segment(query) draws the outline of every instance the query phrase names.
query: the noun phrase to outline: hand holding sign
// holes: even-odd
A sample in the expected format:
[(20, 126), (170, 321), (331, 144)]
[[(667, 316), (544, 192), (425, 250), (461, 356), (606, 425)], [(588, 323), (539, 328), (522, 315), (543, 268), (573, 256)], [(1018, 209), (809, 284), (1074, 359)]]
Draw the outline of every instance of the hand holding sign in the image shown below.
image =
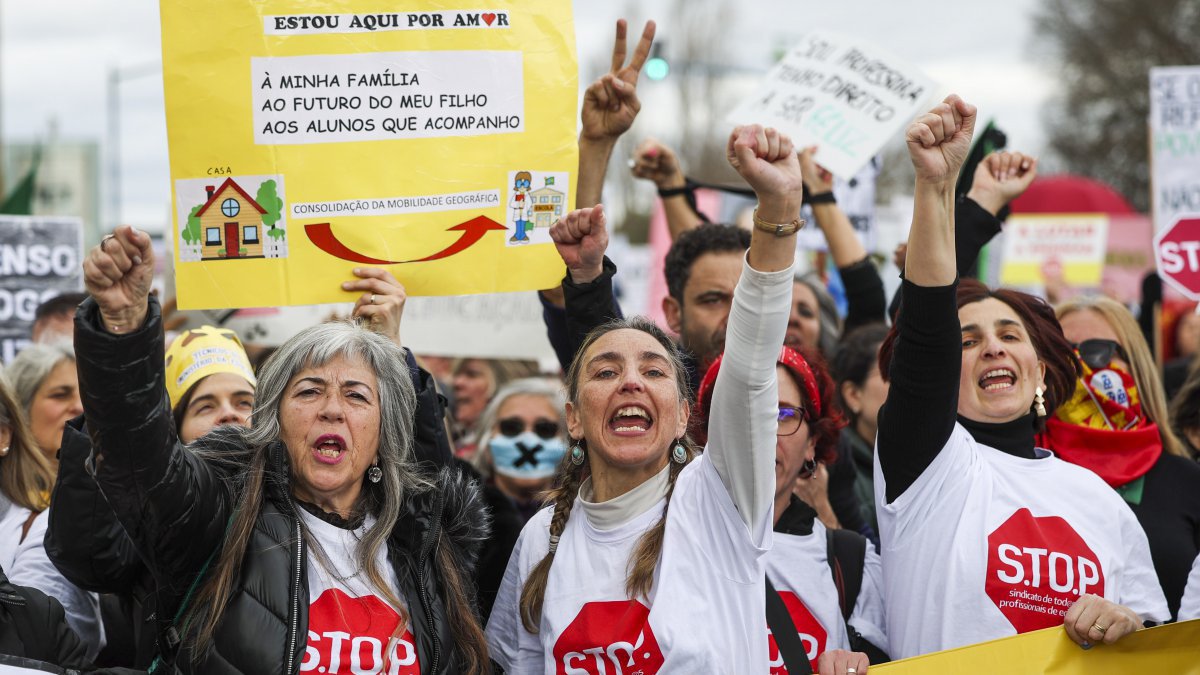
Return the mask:
[(995, 215), (1006, 205), (1025, 191), (1037, 176), (1037, 159), (1019, 152), (996, 151), (988, 155), (976, 168), (971, 188), (967, 196)]
[(369, 268), (354, 268), (353, 273), (360, 279), (342, 283), (342, 290), (353, 291), (357, 290), (365, 292), (356, 302), (352, 311), (352, 317), (366, 319), (370, 324), (372, 329), (400, 344), (400, 326), (407, 295), (404, 287), (391, 273), (384, 269), (367, 267)]
[(628, 65), (625, 64), (626, 52), (626, 22), (622, 18), (617, 24), (611, 71), (589, 86), (585, 93), (581, 115), (582, 126), (581, 137), (590, 140), (612, 142), (631, 127), (640, 109), (640, 102), (637, 97), (636, 87), (639, 74), (649, 55), (656, 28), (653, 21), (647, 22), (640, 40)]
[(818, 660), (818, 675), (844, 675), (848, 673), (854, 673), (858, 675), (863, 675), (868, 672), (869, 660), (865, 653), (838, 649), (823, 651)]
[(1107, 644), (1113, 644), (1122, 637), (1135, 631), (1142, 626), (1141, 620), (1130, 608), (1114, 603), (1094, 594), (1084, 593), (1067, 611), (1064, 617), (1064, 627), (1071, 640), (1082, 646), (1103, 642)]
[(571, 276), (573, 283), (587, 283), (599, 277), (603, 270), (603, 257), (608, 245), (606, 222), (603, 206), (599, 204), (595, 207), (576, 210), (559, 219), (550, 229), (550, 235)]
[(128, 333), (141, 327), (148, 311), (148, 299), (154, 272), (154, 255), (149, 235), (125, 224), (117, 228), (114, 233), (103, 238), (100, 244), (90, 251), (83, 264), (85, 288), (98, 304), (105, 329), (112, 333)]
[(929, 112), (919, 116), (907, 129), (906, 138), (911, 160), (917, 175), (918, 183), (953, 183), (969, 152), (975, 124), (977, 111), (975, 107), (965, 102), (955, 94), (951, 94)]

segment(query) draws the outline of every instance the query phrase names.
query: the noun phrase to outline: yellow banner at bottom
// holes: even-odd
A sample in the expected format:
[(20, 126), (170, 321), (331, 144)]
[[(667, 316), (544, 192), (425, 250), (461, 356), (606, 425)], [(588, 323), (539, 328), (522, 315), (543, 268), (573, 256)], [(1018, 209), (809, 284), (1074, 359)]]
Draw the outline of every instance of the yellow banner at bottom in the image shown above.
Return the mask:
[(888, 675), (930, 675), (948, 673), (994, 673), (1008, 675), (1127, 675), (1138, 673), (1200, 674), (1200, 619), (1137, 631), (1113, 645), (1099, 644), (1086, 651), (1070, 640), (1061, 626), (871, 667), (869, 673)]

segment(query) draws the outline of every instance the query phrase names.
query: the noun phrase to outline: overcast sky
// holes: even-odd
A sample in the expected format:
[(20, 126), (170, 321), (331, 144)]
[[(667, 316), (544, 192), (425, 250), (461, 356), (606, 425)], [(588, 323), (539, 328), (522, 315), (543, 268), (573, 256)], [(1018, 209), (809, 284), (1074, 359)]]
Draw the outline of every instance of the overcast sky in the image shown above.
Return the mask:
[[(3, 96), (2, 123), (4, 138), (19, 141), (46, 137), (52, 123), (63, 140), (105, 140), (105, 87), (110, 68), (124, 72), (120, 87), (120, 154), (123, 179), (121, 220), (158, 231), (168, 215), (170, 193), (161, 76), (161, 47), (157, 2), (146, 0), (20, 0), (0, 3), (0, 92)], [(880, 0), (829, 2), (786, 0), (735, 0), (737, 15), (728, 29), (727, 47), (738, 65), (766, 71), (772, 51), (786, 45), (809, 28), (827, 28), (868, 39), (921, 68), (947, 92), (953, 90), (980, 107), (983, 117), (994, 117), (1009, 134), (1011, 146), (1038, 153), (1044, 143), (1039, 112), (1053, 86), (1045, 54), (1032, 51), (1030, 14), (1038, 0), (959, 0), (935, 15), (920, 9), (918, 4)], [(645, 17), (658, 20), (661, 38), (670, 43), (673, 27), (671, 12), (677, 0), (649, 0), (625, 3), (607, 0), (575, 0), (576, 28), (583, 83), (597, 76), (591, 65), (603, 61), (611, 45), (613, 21), (625, 11), (639, 28)], [(704, 11), (708, 0), (692, 0), (689, 11)], [(101, 148), (107, 163), (109, 148)]]

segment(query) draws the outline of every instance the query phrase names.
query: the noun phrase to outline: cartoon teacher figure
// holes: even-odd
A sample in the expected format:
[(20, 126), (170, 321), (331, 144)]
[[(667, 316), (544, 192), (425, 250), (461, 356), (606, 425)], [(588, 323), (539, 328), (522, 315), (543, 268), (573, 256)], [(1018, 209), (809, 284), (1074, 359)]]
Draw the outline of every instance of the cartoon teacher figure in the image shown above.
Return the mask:
[(509, 201), (510, 214), (515, 226), (515, 232), (509, 242), (529, 242), (529, 237), (525, 229), (531, 225), (532, 209), (532, 199), (529, 195), (532, 177), (529, 171), (520, 171), (515, 174), (513, 193)]

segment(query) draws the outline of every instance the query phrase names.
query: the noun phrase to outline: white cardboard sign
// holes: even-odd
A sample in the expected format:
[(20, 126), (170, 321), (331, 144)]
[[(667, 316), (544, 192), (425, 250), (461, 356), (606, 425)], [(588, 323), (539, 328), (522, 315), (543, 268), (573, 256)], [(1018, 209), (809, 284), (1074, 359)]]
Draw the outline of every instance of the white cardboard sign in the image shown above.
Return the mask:
[(840, 178), (851, 178), (881, 149), (888, 139), (925, 108), (934, 83), (923, 72), (873, 44), (830, 31), (814, 31), (803, 38), (769, 73), (756, 94), (737, 107), (729, 116), (733, 123), (758, 123), (782, 129), (800, 146), (819, 145), (820, 163)]
[(1150, 121), (1154, 223), (1156, 232), (1174, 222), (1182, 213), (1200, 213), (1200, 66), (1152, 68), (1150, 72)]

